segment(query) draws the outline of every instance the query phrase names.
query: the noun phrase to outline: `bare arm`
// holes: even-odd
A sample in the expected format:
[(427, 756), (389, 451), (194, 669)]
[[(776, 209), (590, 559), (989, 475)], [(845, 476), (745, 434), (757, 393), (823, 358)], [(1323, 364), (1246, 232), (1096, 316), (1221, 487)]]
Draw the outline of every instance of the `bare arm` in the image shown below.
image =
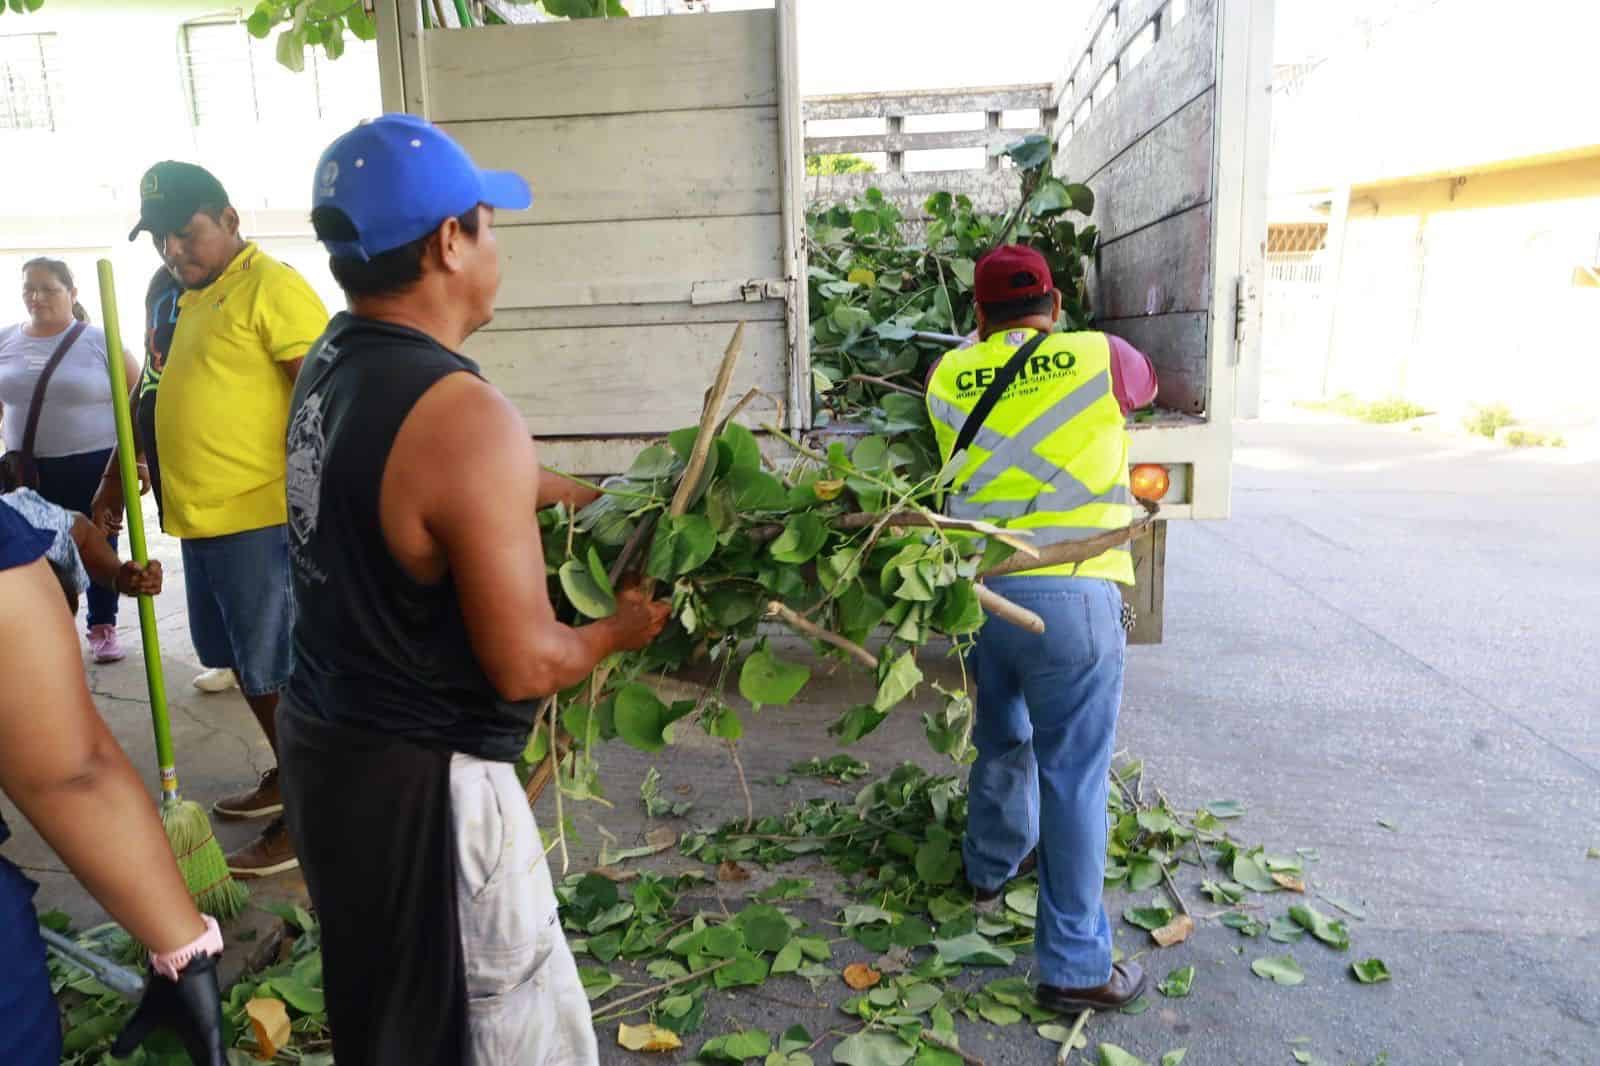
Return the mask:
[(557, 472), (541, 466), (537, 472), (537, 499), (539, 509), (561, 503), (566, 504), (570, 511), (577, 511), (598, 499), (602, 494), (599, 490), (583, 484)]
[(107, 911), (153, 952), (169, 952), (194, 941), (205, 928), (182, 880), (155, 809), (139, 777), (98, 714), (87, 689), (72, 621), (48, 565), (40, 561), (0, 573), (0, 675), (7, 679), (0, 691), (0, 787)]
[(159, 561), (151, 561), (144, 568), (132, 561), (124, 562), (110, 545), (104, 532), (82, 514), (75, 514), (72, 535), (87, 573), (95, 583), (130, 596), (159, 594), (162, 587), (162, 571)]
[(474, 651), (495, 689), (506, 699), (528, 699), (557, 691), (584, 679), (609, 653), (646, 645), (665, 624), (670, 605), (646, 602), (637, 588), (622, 591), (615, 616), (579, 628), (558, 621), (549, 598), (536, 512), (540, 479), (535, 447), (515, 409), (489, 385), (468, 374), (454, 374), (438, 383), (423, 396), (403, 423), (386, 465), (381, 493), (382, 526), (399, 564), (420, 580), (438, 580), (446, 569), (453, 577)]

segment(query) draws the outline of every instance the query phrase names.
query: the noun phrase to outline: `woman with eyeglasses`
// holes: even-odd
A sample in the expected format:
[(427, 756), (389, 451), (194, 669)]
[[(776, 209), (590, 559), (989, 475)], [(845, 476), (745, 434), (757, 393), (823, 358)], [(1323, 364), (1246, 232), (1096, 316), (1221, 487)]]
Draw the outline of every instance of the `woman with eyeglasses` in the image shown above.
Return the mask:
[[(0, 330), (0, 428), (5, 454), (0, 463), (0, 489), (32, 488), (47, 500), (69, 510), (88, 514), (116, 439), (104, 332), (88, 323), (69, 266), (60, 260), (40, 257), (23, 264), (22, 293), (27, 320)], [(115, 590), (92, 586), (88, 594), (88, 640), (96, 663), (114, 662), (125, 657), (117, 635), (117, 596)], [(131, 357), (127, 358), (128, 381), (136, 380), (139, 369)]]

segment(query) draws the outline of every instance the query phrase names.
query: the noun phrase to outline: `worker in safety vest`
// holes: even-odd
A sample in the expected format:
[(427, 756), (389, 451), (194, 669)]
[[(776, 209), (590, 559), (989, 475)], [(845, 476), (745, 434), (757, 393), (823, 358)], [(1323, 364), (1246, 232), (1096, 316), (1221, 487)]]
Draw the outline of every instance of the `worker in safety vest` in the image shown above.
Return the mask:
[[(993, 591), (1043, 617), (1047, 631), (1039, 636), (991, 615), (979, 632), (971, 658), (977, 691), (974, 737), (978, 755), (970, 774), (968, 828), (963, 844), (964, 872), (981, 908), (997, 901), (1009, 881), (1037, 867), (1040, 891), (1036, 933), (1040, 1004), (1057, 1010), (1113, 1009), (1131, 1002), (1145, 990), (1146, 976), (1135, 962), (1112, 963), (1112, 935), (1102, 901), (1108, 774), (1122, 689), (1126, 640), (1118, 584), (1134, 583), (1131, 555), (1125, 544), (1081, 563), (1049, 566), (988, 580)], [(1123, 340), (1098, 332), (1052, 333), (1063, 304), (1043, 256), (1029, 248), (1005, 245), (979, 260), (974, 277), (980, 342), (945, 355), (928, 376), (927, 407), (946, 465), (969, 415), (1020, 349), (1044, 333), (967, 444), (951, 487), (947, 513), (1029, 531), (1035, 547), (1087, 537), (1128, 525), (1132, 517), (1125, 414), (1154, 400), (1156, 382), (1149, 360)]]

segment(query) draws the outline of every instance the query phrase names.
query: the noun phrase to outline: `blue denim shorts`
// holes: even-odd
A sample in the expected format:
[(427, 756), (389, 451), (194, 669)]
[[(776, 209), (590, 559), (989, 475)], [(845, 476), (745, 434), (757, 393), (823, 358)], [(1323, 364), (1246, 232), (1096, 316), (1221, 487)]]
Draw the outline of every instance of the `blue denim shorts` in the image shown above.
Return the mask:
[(287, 686), (292, 670), (292, 631), (294, 612), (286, 525), (279, 525), (218, 537), (181, 541), (191, 639), (202, 664), (209, 668), (234, 669), (246, 696), (275, 695)]

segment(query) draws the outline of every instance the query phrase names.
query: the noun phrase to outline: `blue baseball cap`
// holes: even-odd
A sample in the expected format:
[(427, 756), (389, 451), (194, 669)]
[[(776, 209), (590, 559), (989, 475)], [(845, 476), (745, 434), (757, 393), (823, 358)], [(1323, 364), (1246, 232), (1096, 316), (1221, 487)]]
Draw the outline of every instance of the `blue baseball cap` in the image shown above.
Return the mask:
[(498, 209), (523, 210), (531, 206), (532, 194), (526, 180), (512, 172), (481, 170), (455, 141), (428, 121), (409, 114), (388, 114), (360, 124), (334, 141), (320, 157), (314, 181), (313, 208), (337, 208), (355, 228), (355, 239), (321, 239), (331, 256), (364, 260), (410, 243), (434, 231), (448, 218), (460, 216), (481, 203)]

